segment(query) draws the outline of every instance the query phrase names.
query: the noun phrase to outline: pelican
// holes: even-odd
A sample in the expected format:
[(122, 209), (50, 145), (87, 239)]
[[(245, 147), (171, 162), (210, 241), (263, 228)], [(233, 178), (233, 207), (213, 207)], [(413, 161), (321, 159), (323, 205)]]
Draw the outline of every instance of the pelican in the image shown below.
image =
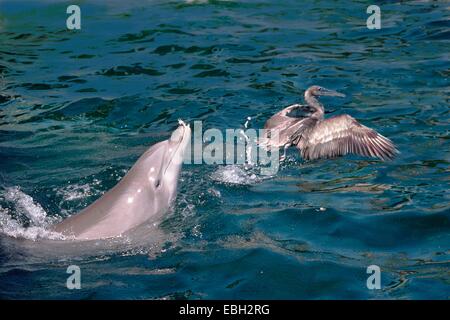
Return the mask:
[(383, 161), (392, 160), (398, 152), (392, 141), (370, 128), (363, 125), (348, 114), (339, 115), (326, 119), (324, 117), (324, 107), (318, 100), (318, 96), (330, 96), (345, 97), (344, 94), (315, 85), (307, 89), (304, 95), (307, 105), (294, 104), (287, 107), (274, 115), (266, 121), (264, 128), (266, 133), (260, 141), (260, 145), (266, 148), (275, 147), (284, 147), (284, 158), (288, 147), (293, 146), (297, 147), (303, 159), (308, 160), (331, 158), (348, 154), (357, 154), (362, 156), (378, 158)]

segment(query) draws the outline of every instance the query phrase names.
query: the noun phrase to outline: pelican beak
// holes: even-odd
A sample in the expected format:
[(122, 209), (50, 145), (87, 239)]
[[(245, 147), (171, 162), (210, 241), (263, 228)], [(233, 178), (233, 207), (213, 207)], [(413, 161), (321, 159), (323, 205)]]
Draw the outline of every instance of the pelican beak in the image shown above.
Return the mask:
[(326, 96), (330, 96), (345, 97), (345, 94), (343, 94), (333, 90), (325, 89), (323, 88), (321, 92), (320, 91), (320, 95)]

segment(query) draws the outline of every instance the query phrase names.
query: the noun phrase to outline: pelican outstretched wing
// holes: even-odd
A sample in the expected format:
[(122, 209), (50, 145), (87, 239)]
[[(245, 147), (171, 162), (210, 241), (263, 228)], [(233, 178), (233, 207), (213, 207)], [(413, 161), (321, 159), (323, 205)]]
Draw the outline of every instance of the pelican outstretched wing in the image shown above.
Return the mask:
[(341, 115), (320, 121), (305, 135), (299, 141), (297, 145), (303, 158), (309, 160), (323, 158), (331, 158), (351, 153), (371, 157), (378, 157), (384, 161), (393, 159), (398, 152), (393, 143), (387, 138), (381, 135), (375, 131), (361, 124), (349, 115)]
[(264, 126), (264, 129), (271, 129), (280, 125), (285, 125), (310, 116), (312, 110), (308, 105), (294, 104), (287, 107), (275, 114), (267, 120)]
[(312, 111), (310, 107), (306, 105), (297, 104), (293, 104), (280, 111), (267, 120), (264, 126), (265, 130), (264, 135), (259, 141), (260, 146), (267, 147), (281, 147), (292, 144), (296, 144), (302, 132), (314, 125), (317, 120), (310, 118)]

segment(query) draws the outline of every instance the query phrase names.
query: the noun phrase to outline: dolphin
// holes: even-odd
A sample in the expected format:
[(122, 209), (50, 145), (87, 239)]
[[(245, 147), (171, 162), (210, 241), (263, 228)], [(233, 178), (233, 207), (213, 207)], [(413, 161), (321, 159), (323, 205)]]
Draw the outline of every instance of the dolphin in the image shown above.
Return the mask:
[(141, 156), (124, 177), (111, 189), (93, 203), (78, 213), (53, 226), (52, 230), (60, 233), (69, 239), (80, 240), (93, 240), (111, 238), (120, 236), (144, 223), (159, 220), (169, 208), (176, 195), (177, 185), (185, 151), (190, 143), (191, 131), (190, 127), (180, 120), (178, 128), (172, 133), (171, 137), (152, 146)]

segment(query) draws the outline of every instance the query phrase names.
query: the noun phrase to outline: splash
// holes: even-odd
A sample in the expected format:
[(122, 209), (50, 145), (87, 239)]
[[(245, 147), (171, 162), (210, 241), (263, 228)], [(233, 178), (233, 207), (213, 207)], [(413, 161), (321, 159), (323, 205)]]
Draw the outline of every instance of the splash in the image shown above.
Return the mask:
[(228, 165), (220, 167), (213, 173), (211, 177), (214, 181), (221, 182), (229, 184), (246, 185), (251, 185), (259, 182), (263, 179), (255, 173), (250, 170), (237, 165)]
[[(90, 196), (95, 195), (98, 193), (92, 188), (90, 184), (74, 184), (61, 189), (56, 189), (56, 194), (62, 196), (62, 197), (65, 202), (70, 201), (83, 199)], [(95, 179), (93, 183), (97, 185), (101, 182), (100, 181)]]
[[(212, 175), (211, 177), (214, 181), (221, 182), (228, 184), (246, 185), (250, 185), (255, 184), (272, 177), (267, 175), (262, 176), (259, 172), (259, 165), (251, 160), (253, 152), (257, 152), (259, 150), (253, 150), (251, 143), (248, 143), (250, 138), (246, 135), (244, 130), (240, 131), (241, 136), (245, 139), (246, 143), (245, 145), (246, 149), (245, 151), (246, 155), (245, 164), (243, 165), (228, 165), (219, 167)], [(244, 128), (248, 129), (250, 126), (251, 117), (247, 117), (244, 124)]]
[(12, 188), (7, 188), (4, 197), (5, 200), (14, 204), (15, 204), (17, 211), (24, 215), (32, 221), (30, 222), (38, 226), (42, 226), (45, 222), (46, 214), (45, 210), (38, 204), (35, 204), (32, 197), (24, 193), (17, 187), (10, 187)]
[(57, 219), (48, 216), (44, 209), (30, 196), (21, 191), (19, 187), (8, 187), (0, 194), (0, 198), (12, 208), (11, 209), (0, 206), (0, 232), (14, 238), (23, 238), (31, 240), (37, 240), (42, 238), (55, 240), (57, 239), (61, 240), (65, 237), (58, 233), (48, 230), (49, 226), (55, 223)]

